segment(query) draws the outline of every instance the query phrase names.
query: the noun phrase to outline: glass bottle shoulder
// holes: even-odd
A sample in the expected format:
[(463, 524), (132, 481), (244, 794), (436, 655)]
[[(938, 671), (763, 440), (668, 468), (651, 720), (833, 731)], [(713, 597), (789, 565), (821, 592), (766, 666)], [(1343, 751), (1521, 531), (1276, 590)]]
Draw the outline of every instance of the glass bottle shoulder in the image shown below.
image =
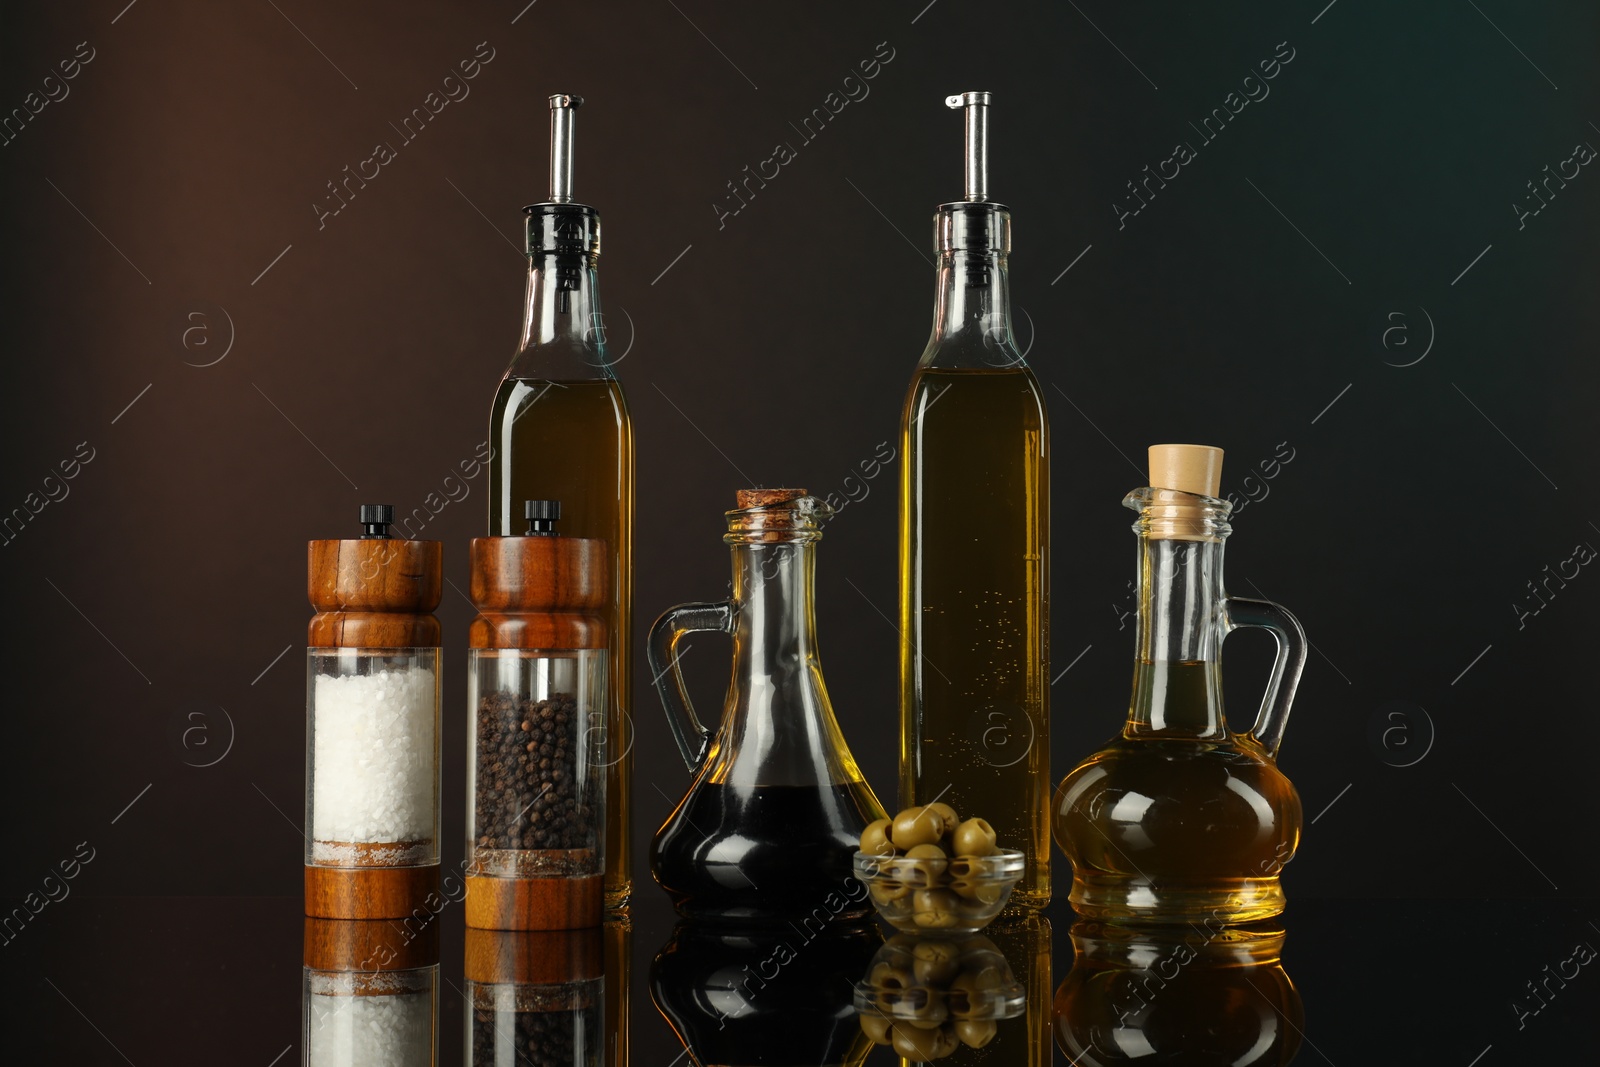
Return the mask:
[[(1047, 410), (1039, 380), (1029, 366), (1022, 362), (1006, 366), (953, 367), (924, 363), (919, 363), (910, 380), (902, 414), (902, 430), (915, 430), (925, 421), (948, 422), (972, 418), (976, 409), (1005, 409), (1014, 415), (1022, 428), (1042, 432), (1048, 428)], [(938, 410), (948, 399), (953, 401), (943, 413)]]
[(499, 385), (492, 406), (492, 417), (496, 420), (519, 420), (537, 406), (544, 405), (544, 410), (583, 411), (588, 413), (589, 420), (612, 424), (632, 441), (631, 417), (621, 383), (615, 378), (566, 379), (516, 376), (508, 372)]

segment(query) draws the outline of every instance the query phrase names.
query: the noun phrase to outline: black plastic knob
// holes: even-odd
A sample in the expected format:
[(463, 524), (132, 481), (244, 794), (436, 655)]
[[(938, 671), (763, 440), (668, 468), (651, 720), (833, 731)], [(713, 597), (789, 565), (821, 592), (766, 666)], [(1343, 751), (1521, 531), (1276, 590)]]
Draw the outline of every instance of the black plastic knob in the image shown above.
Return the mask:
[(388, 528), (394, 522), (394, 509), (392, 505), (382, 504), (383, 505), (365, 504), (359, 508), (359, 520), (364, 528), (361, 539), (380, 539), (389, 537)]
[(525, 534), (529, 536), (550, 536), (555, 534), (554, 524), (561, 518), (561, 505), (559, 500), (526, 500), (524, 507), (524, 515), (528, 523)]

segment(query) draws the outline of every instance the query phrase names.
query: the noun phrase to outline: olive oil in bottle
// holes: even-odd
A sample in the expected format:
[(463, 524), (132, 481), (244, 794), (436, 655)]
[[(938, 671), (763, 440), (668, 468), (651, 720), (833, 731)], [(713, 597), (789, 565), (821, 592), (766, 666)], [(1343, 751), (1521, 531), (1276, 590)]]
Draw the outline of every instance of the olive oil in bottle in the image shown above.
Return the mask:
[(900, 523), (901, 692), (900, 802), (906, 805), (945, 801), (963, 815), (982, 816), (993, 825), (1001, 844), (1027, 853), (1027, 870), (1010, 898), (1013, 904), (1039, 909), (1050, 901), (1048, 803), (1050, 790), (1048, 691), (1049, 448), (1047, 415), (1037, 381), (1013, 341), (1007, 276), (1010, 235), (1010, 211), (987, 199), (984, 163), (988, 93), (966, 93), (946, 100), (967, 112), (967, 200), (940, 206), (935, 220), (939, 275), (934, 333), (912, 380), (903, 415)]
[(599, 217), (595, 208), (571, 201), (573, 111), (583, 100), (564, 94), (549, 98), (552, 115), (551, 199), (526, 207), (529, 268), (521, 342), (496, 394), (491, 411), (489, 479), (489, 531), (497, 537), (522, 533), (522, 500), (561, 500), (563, 534), (605, 540), (611, 559), (610, 670), (606, 733), (607, 750), (605, 903), (612, 909), (626, 904), (631, 891), (629, 835), (631, 748), (630, 620), (634, 461), (631, 418), (608, 351), (598, 292)]

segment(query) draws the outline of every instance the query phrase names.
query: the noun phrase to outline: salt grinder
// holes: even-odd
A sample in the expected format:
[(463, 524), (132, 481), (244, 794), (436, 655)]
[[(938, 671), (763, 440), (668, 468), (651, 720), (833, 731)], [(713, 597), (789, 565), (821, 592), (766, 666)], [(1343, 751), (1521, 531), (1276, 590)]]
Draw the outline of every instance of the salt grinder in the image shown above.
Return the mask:
[(468, 927), (501, 930), (557, 930), (597, 926), (602, 922), (607, 746), (607, 577), (609, 565), (605, 540), (561, 536), (554, 531), (561, 514), (559, 501), (526, 501), (527, 532), (521, 536), (476, 538), (470, 545), (470, 598), (479, 611), (470, 628), (468, 668), (469, 730), (468, 800), (469, 830), (465, 917)]
[(442, 543), (389, 537), (394, 511), (389, 505), (363, 505), (359, 512), (364, 531), (359, 538), (310, 541), (308, 547), (308, 594), (317, 613), (310, 622), (307, 655), (305, 910), (308, 916), (342, 919), (402, 918), (412, 915), (439, 886), (439, 725), (440, 625), (432, 613), (441, 599)]
[(310, 1067), (382, 1064), (386, 1067), (432, 1067), (437, 1061), (439, 986), (439, 922), (412, 929), (412, 924), (307, 918), (304, 930), (303, 1009), (304, 1063)]

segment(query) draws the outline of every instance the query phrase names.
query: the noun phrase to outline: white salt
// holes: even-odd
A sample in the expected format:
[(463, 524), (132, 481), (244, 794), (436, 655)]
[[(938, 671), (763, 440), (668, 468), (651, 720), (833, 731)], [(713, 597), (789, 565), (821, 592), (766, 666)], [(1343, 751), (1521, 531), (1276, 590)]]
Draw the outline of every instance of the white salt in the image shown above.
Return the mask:
[(433, 1063), (433, 997), (426, 992), (386, 996), (339, 996), (313, 995), (308, 998), (308, 1054), (305, 1061), (312, 1067), (426, 1067)]
[(363, 675), (316, 675), (314, 687), (313, 798), (313, 859), (325, 862), (353, 862), (356, 851), (340, 844), (404, 843), (411, 848), (396, 850), (394, 856), (369, 856), (369, 861), (411, 862), (431, 856), (435, 829), (436, 688), (434, 671), (425, 667), (409, 667)]

